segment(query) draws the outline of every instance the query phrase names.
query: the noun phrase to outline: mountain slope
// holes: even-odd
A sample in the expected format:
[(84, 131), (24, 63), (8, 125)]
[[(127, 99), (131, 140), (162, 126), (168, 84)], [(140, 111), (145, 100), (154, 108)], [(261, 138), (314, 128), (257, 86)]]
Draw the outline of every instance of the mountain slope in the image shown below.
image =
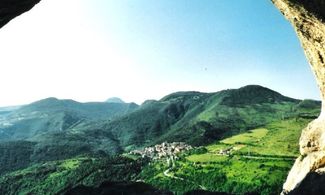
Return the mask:
[[(114, 158), (96, 158), (82, 157), (36, 164), (28, 168), (13, 172), (0, 177), (0, 194), (14, 194), (25, 193), (42, 194), (47, 193), (54, 194), (68, 192), (65, 194), (97, 194), (106, 192), (112, 194), (124, 192), (128, 194), (143, 189), (153, 189), (149, 194), (159, 191), (164, 192), (171, 191), (177, 194), (187, 194), (190, 190), (194, 194), (204, 194), (203, 189), (213, 192), (228, 192), (223, 194), (279, 194), (284, 180), (292, 164), (295, 157), (299, 154), (297, 142), (302, 129), (311, 119), (298, 118), (279, 120), (266, 125), (261, 128), (251, 130), (228, 138), (204, 147), (195, 148), (179, 155), (171, 166), (167, 160), (152, 160), (149, 164), (147, 160), (128, 155), (119, 156)], [(155, 186), (151, 188), (148, 184)]]
[[(205, 145), (230, 136), (279, 120), (298, 117), (315, 118), (319, 114), (320, 102), (307, 100), (303, 101), (289, 98), (269, 89), (259, 86), (248, 86), (238, 89), (226, 90), (214, 93), (186, 92), (179, 92), (171, 94), (158, 101), (147, 101), (139, 107), (133, 104), (99, 103), (89, 103), (83, 104), (69, 100), (59, 100), (51, 98), (25, 106), (9, 114), (7, 120), (2, 122), (1, 136), (3, 140), (13, 140), (13, 146), (16, 140), (25, 140), (29, 152), (29, 158), (22, 155), (14, 157), (9, 155), (9, 162), (14, 162), (16, 158), (20, 159), (18, 165), (6, 166), (0, 174), (33, 163), (71, 158), (79, 155), (98, 156), (114, 155), (135, 149), (164, 142), (183, 141), (192, 145)], [(14, 147), (0, 147), (0, 153), (16, 152)], [(7, 127), (4, 122), (12, 124)], [(10, 141), (5, 143), (10, 146)]]
[(9, 113), (1, 118), (0, 119), (0, 140), (14, 140), (27, 139), (43, 133), (64, 131), (79, 123), (86, 121), (105, 119), (106, 120), (111, 119), (115, 117), (120, 116), (132, 111), (138, 107), (136, 104), (114, 103), (95, 102), (87, 103), (81, 103), (71, 100), (59, 100), (55, 98), (47, 98), (22, 107)]
[(193, 190), (204, 189), (210, 191), (217, 191), (226, 192), (230, 194), (248, 194), (277, 195), (281, 192), (283, 183), (294, 160), (299, 154), (299, 149), (298, 142), (302, 129), (312, 120), (300, 117), (275, 121), (259, 128), (250, 130), (221, 140), (205, 147), (200, 147), (184, 153), (175, 160), (171, 166), (167, 161), (158, 160), (145, 167), (141, 173), (141, 178), (148, 183), (156, 187), (174, 192), (178, 194), (182, 194), (188, 191)]
[(113, 155), (123, 151), (118, 142), (110, 132), (103, 132), (99, 129), (95, 132), (75, 133), (70, 129), (80, 123), (86, 123), (91, 121), (110, 120), (133, 111), (139, 106), (135, 104), (97, 102), (85, 103), (81, 103), (71, 100), (59, 100), (55, 98), (47, 98), (22, 107), (16, 108), (2, 109), (7, 112), (0, 115), (0, 174), (16, 169), (25, 167), (33, 163), (70, 158), (82, 154), (100, 155), (108, 153)]
[(58, 161), (53, 161), (40, 164), (35, 164), (28, 168), (13, 172), (2, 177), (0, 177), (0, 194), (62, 194), (69, 189), (77, 185), (82, 184), (94, 186), (98, 186), (102, 182), (106, 180), (113, 181), (129, 181), (135, 179), (144, 164), (142, 161), (137, 161), (122, 157), (106, 158), (92, 158), (85, 157), (81, 158), (75, 158)]
[[(56, 192), (63, 192), (79, 184), (94, 186), (92, 190), (101, 190), (96, 188), (104, 180), (126, 182), (121, 178), (125, 176), (127, 181), (143, 180), (157, 187), (177, 192), (205, 189), (212, 191), (222, 191), (231, 193), (246, 192), (277, 192), (292, 162), (291, 158), (297, 154), (297, 141), (302, 127), (311, 120), (317, 117), (320, 111), (320, 102), (309, 100), (298, 100), (286, 97), (272, 90), (258, 86), (248, 86), (238, 89), (226, 90), (214, 93), (186, 92), (179, 92), (171, 94), (158, 101), (151, 100), (134, 109), (128, 110), (132, 105), (124, 105), (118, 114), (112, 116), (105, 106), (112, 108), (105, 103), (86, 105), (70, 100), (59, 100), (51, 98), (25, 106), (8, 114), (13, 119), (11, 123), (21, 123), (19, 127), (26, 127), (30, 132), (28, 139), (0, 142), (0, 189), (5, 193), (43, 192), (50, 187)], [(115, 163), (110, 167), (110, 162), (102, 161), (102, 157), (113, 156), (131, 150), (162, 142), (184, 141), (189, 144), (201, 146), (216, 143), (206, 147), (205, 152), (197, 154), (189, 154), (174, 164), (180, 169), (169, 169), (164, 160), (149, 164), (143, 168), (135, 164), (134, 171), (125, 171), (124, 166), (130, 166), (124, 163)], [(36, 127), (42, 127), (46, 119), (50, 127), (62, 127), (67, 126), (61, 130), (53, 130), (49, 128), (38, 131), (32, 131)], [(62, 113), (72, 113), (79, 122), (72, 120), (64, 120)], [(230, 146), (233, 155), (223, 156), (217, 155), (220, 149), (227, 151)], [(16, 137), (25, 129), (11, 129)], [(172, 175), (186, 180), (173, 179)], [(245, 167), (239, 172), (238, 167)], [(215, 181), (219, 182), (217, 186)]]
[[(167, 96), (158, 101), (153, 101), (147, 102), (142, 105), (135, 111), (111, 121), (98, 124), (100, 129), (107, 132), (111, 132), (119, 141), (122, 148), (131, 149), (165, 141), (183, 141), (195, 145), (200, 145), (210, 143), (214, 141), (237, 133), (249, 129), (257, 127), (282, 118), (297, 116), (302, 112), (302, 108), (298, 106), (302, 101), (286, 97), (272, 90), (259, 86), (247, 86), (239, 89), (226, 90), (215, 93), (185, 92), (178, 92)], [(320, 102), (316, 102), (311, 105), (311, 109), (319, 110)], [(81, 131), (89, 131), (89, 126), (85, 127), (80, 125), (75, 127)], [(317, 112), (310, 117), (317, 117)]]
[(3, 115), (5, 115), (10, 113), (15, 110), (19, 109), (21, 106), (10, 106), (8, 107), (0, 107), (0, 116)]

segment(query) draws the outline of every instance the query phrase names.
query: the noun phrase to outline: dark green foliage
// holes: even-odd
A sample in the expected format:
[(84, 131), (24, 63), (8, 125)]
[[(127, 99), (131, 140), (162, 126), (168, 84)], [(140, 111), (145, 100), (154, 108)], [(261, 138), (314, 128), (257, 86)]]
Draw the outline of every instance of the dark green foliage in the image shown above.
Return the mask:
[[(198, 145), (207, 144), (217, 140), (237, 133), (249, 129), (261, 126), (274, 121), (281, 119), (285, 116), (296, 117), (299, 113), (293, 108), (301, 101), (286, 97), (272, 90), (259, 86), (248, 86), (234, 90), (227, 90), (215, 93), (183, 92), (174, 93), (163, 98), (159, 101), (151, 101), (147, 102), (134, 112), (112, 121), (103, 123), (101, 128), (106, 131), (112, 132), (120, 142), (122, 148), (131, 149), (165, 141), (184, 141), (193, 145)], [(320, 106), (318, 105), (315, 114), (320, 111)], [(84, 127), (78, 126), (82, 129)]]
[(310, 119), (314, 119), (318, 117), (319, 113), (319, 107), (321, 106), (321, 102), (317, 101), (309, 100), (303, 100), (293, 108), (296, 113), (298, 113), (298, 117), (303, 118)]
[[(181, 92), (169, 95), (158, 101), (148, 101), (139, 107), (133, 104), (89, 103), (83, 104), (69, 100), (58, 100), (54, 98), (49, 98), (1, 115), (8, 119), (12, 126), (0, 126), (1, 138), (11, 140), (22, 139), (27, 141), (0, 143), (0, 174), (13, 170), (22, 169), (16, 172), (12, 172), (0, 177), (0, 194), (13, 193), (43, 193), (51, 187), (51, 193), (61, 193), (78, 185), (97, 186), (104, 181), (133, 181), (140, 179), (158, 188), (183, 193), (200, 189), (217, 192), (239, 193), (240, 192), (269, 194), (274, 192), (278, 193), (282, 182), (290, 166), (287, 162), (286, 155), (292, 157), (297, 148), (289, 148), (297, 145), (286, 143), (297, 139), (296, 130), (292, 132), (290, 126), (301, 129), (309, 119), (304, 119), (310, 116), (318, 116), (320, 109), (320, 103), (308, 100), (300, 101), (285, 97), (271, 90), (258, 86), (249, 86), (235, 90), (227, 90), (215, 93)], [(254, 141), (244, 136), (246, 145), (250, 147), (248, 151), (245, 147), (234, 155), (255, 155), (259, 158), (272, 158), (276, 149), (277, 153), (286, 152), (283, 156), (272, 164), (284, 161), (285, 166), (272, 166), (266, 162), (246, 161), (237, 156), (219, 160), (218, 156), (211, 156), (210, 152), (204, 147), (196, 148), (180, 156), (179, 160), (170, 172), (176, 177), (183, 178), (183, 180), (168, 177), (163, 174), (169, 167), (163, 163), (152, 163), (143, 169), (143, 162), (134, 161), (130, 162), (123, 157), (122, 163), (116, 163), (117, 158), (105, 160), (107, 156), (119, 154), (130, 150), (160, 143), (166, 141), (183, 141), (196, 146), (206, 145), (246, 131), (258, 127), (264, 127), (277, 130), (284, 129), (290, 130), (285, 136), (285, 148), (281, 148), (276, 144), (284, 137), (272, 130), (267, 134), (275, 139), (262, 145), (256, 145)], [(192, 155), (194, 162), (188, 162), (186, 155)], [(23, 120), (12, 120), (20, 116)], [(262, 135), (264, 131), (259, 131), (257, 135)], [(237, 179), (243, 177), (243, 182)], [(241, 172), (248, 174), (241, 176)], [(254, 171), (249, 171), (249, 166)], [(262, 147), (264, 152), (260, 153)], [(25, 167), (30, 168), (21, 170)]]
[(295, 108), (296, 109), (307, 109), (311, 110), (312, 109), (316, 109), (320, 107), (321, 106), (321, 102), (319, 101), (310, 100), (306, 99), (307, 100), (303, 100), (299, 102)]
[(0, 174), (6, 172), (28, 166), (31, 162), (30, 156), (34, 155), (33, 154), (33, 149), (35, 145), (35, 143), (26, 141), (16, 141), (12, 142), (6, 142), (0, 143)]
[(61, 194), (74, 187), (81, 184), (88, 186), (98, 186), (104, 181), (129, 181), (135, 179), (137, 175), (145, 164), (147, 162), (140, 161), (136, 161), (126, 158), (121, 157), (107, 158), (86, 158), (77, 158), (60, 161), (53, 161), (42, 164), (36, 164), (31, 167), (5, 175), (0, 178), (0, 194)]
[(230, 195), (230, 194), (222, 192), (211, 192), (203, 190), (195, 190), (187, 192), (183, 195)]
[(298, 142), (301, 131), (311, 120), (299, 118), (299, 119), (279, 120), (253, 130), (238, 134), (214, 143), (205, 147), (199, 147), (181, 154), (172, 167), (164, 161), (155, 162), (149, 165), (144, 168), (140, 175), (144, 180), (154, 186), (158, 187), (182, 194), (185, 192), (200, 189), (215, 192), (225, 192), (233, 194), (261, 194), (266, 195), (279, 194), (282, 190), (282, 186), (293, 163), (299, 153), (298, 148)]
[(188, 156), (187, 155), (199, 154), (203, 154), (208, 152), (208, 151), (205, 147), (199, 146), (201, 147), (196, 147), (188, 151), (182, 153), (182, 155)]
[(278, 93), (267, 88), (262, 87), (257, 85), (250, 85), (237, 89), (239, 90), (229, 90), (229, 92), (226, 97), (225, 97), (221, 103), (221, 104), (231, 106), (239, 106), (255, 104), (269, 103), (284, 102), (298, 102), (298, 100), (286, 97)]
[[(3, 164), (0, 169), (0, 174), (8, 170), (25, 167), (31, 163), (70, 158), (81, 154), (102, 155), (115, 155), (123, 150), (112, 133), (96, 128), (96, 123), (103, 120), (109, 120), (136, 110), (138, 106), (136, 104), (96, 102), (88, 103), (81, 103), (70, 100), (59, 100), (55, 98), (48, 98), (22, 107), (2, 108), (6, 113), (2, 113), (0, 120), (0, 151), (3, 155), (0, 158), (0, 164)], [(87, 131), (83, 132), (78, 132), (74, 129), (77, 125), (87, 126)], [(34, 143), (29, 145), (27, 150), (26, 142), (20, 142), (18, 148), (16, 140), (28, 140)], [(98, 121), (90, 125), (86, 125), (92, 121)], [(4, 140), (7, 143), (1, 144)]]
[(297, 118), (302, 117), (317, 116), (320, 110), (320, 103), (309, 100), (300, 101), (285, 97), (278, 93), (260, 86), (248, 86), (238, 89), (221, 91), (216, 93), (180, 92), (169, 95), (158, 101), (148, 101), (139, 107), (133, 104), (117, 103), (81, 103), (70, 100), (59, 100), (55, 98), (50, 98), (36, 102), (13, 111), (6, 115), (4, 122), (9, 121), (13, 126), (0, 126), (0, 138), (8, 140), (27, 139), (35, 143), (28, 158), (28, 152), (23, 158), (16, 156), (20, 159), (25, 159), (26, 162), (19, 161), (25, 166), (32, 162), (41, 162), (64, 159), (84, 154), (91, 155), (114, 155), (126, 151), (164, 142), (182, 141), (195, 146), (205, 145), (235, 134), (279, 120), (287, 118)]
[(122, 194), (141, 195), (172, 195), (173, 193), (166, 191), (156, 189), (148, 184), (147, 184), (140, 182), (105, 182), (100, 185), (100, 186), (96, 188), (97, 187), (78, 186), (68, 191), (65, 195), (101, 195), (118, 194)]
[[(182, 194), (188, 192), (199, 189), (214, 192), (226, 192), (232, 194), (255, 194), (273, 195), (281, 193), (283, 183), (286, 175), (291, 165), (290, 163), (283, 168), (283, 162), (279, 161), (261, 160), (252, 160), (232, 158), (208, 163), (196, 163), (194, 164), (185, 160), (179, 160), (171, 170), (172, 174), (178, 178), (168, 177), (164, 176), (162, 173), (168, 169), (167, 165), (158, 162), (145, 167), (140, 175), (145, 181), (154, 186), (159, 187), (162, 189), (170, 190), (178, 194)], [(242, 172), (249, 175), (244, 175), (240, 172)], [(280, 162), (279, 166), (276, 165)]]

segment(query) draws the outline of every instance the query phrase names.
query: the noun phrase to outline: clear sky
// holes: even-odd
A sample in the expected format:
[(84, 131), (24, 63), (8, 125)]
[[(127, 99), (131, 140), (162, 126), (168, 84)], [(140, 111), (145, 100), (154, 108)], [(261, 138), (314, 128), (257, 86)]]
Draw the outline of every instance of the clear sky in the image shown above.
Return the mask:
[(0, 30), (0, 65), (1, 69), (0, 84), (0, 106), (25, 104), (47, 97), (55, 97), (80, 101), (103, 101), (109, 97), (116, 96), (128, 101), (140, 103), (147, 99), (158, 99), (172, 92), (191, 90), (209, 92), (230, 88), (237, 88), (251, 83), (266, 86), (290, 97), (319, 99), (319, 93), (314, 79), (299, 42), (291, 26), (271, 3), (270, 0), (67, 0), (42, 0), (33, 10), (14, 20)]

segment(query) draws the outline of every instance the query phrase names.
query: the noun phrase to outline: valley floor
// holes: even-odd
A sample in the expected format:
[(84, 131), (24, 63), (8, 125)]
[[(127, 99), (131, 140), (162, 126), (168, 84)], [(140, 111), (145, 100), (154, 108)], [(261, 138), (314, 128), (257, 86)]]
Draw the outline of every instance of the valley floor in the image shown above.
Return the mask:
[(236, 194), (254, 193), (259, 194), (279, 194), (282, 189), (282, 185), (292, 165), (299, 154), (297, 145), (301, 129), (310, 121), (306, 119), (288, 119), (268, 124), (262, 128), (254, 129), (243, 134), (236, 135), (207, 146), (197, 152), (184, 154), (177, 160), (172, 163), (168, 163), (164, 161), (157, 161), (145, 167), (140, 174), (146, 182), (163, 189), (167, 189), (178, 194), (182, 194), (188, 191), (200, 189), (210, 191), (224, 192)]
[(235, 135), (206, 146), (197, 147), (181, 153), (172, 159), (164, 158), (149, 161), (143, 158), (128, 154), (110, 158), (101, 158), (79, 157), (66, 160), (48, 162), (34, 165), (28, 168), (12, 172), (0, 177), (0, 194), (63, 194), (77, 186), (99, 186), (103, 181), (118, 182), (142, 181), (166, 192), (170, 191), (176, 194), (183, 194), (189, 191), (198, 190), (236, 194), (254, 193), (259, 194), (279, 194), (282, 189), (282, 185), (295, 159), (299, 154), (297, 144), (301, 130), (311, 120), (301, 118), (282, 120), (268, 124), (262, 127)]

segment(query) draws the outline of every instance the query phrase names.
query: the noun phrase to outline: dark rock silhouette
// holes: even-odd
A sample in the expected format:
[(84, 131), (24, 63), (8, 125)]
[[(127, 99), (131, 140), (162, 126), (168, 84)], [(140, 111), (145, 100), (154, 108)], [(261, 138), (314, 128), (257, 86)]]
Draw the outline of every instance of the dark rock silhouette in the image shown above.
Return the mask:
[(20, 15), (25, 12), (30, 10), (34, 5), (40, 2), (40, 0), (1, 0), (0, 3), (0, 28), (2, 27), (15, 17)]
[(81, 185), (74, 188), (68, 191), (65, 195), (120, 195), (124, 194), (133, 195), (172, 195), (173, 193), (166, 191), (156, 189), (148, 184), (147, 184), (140, 182), (104, 182), (98, 187), (89, 187)]

